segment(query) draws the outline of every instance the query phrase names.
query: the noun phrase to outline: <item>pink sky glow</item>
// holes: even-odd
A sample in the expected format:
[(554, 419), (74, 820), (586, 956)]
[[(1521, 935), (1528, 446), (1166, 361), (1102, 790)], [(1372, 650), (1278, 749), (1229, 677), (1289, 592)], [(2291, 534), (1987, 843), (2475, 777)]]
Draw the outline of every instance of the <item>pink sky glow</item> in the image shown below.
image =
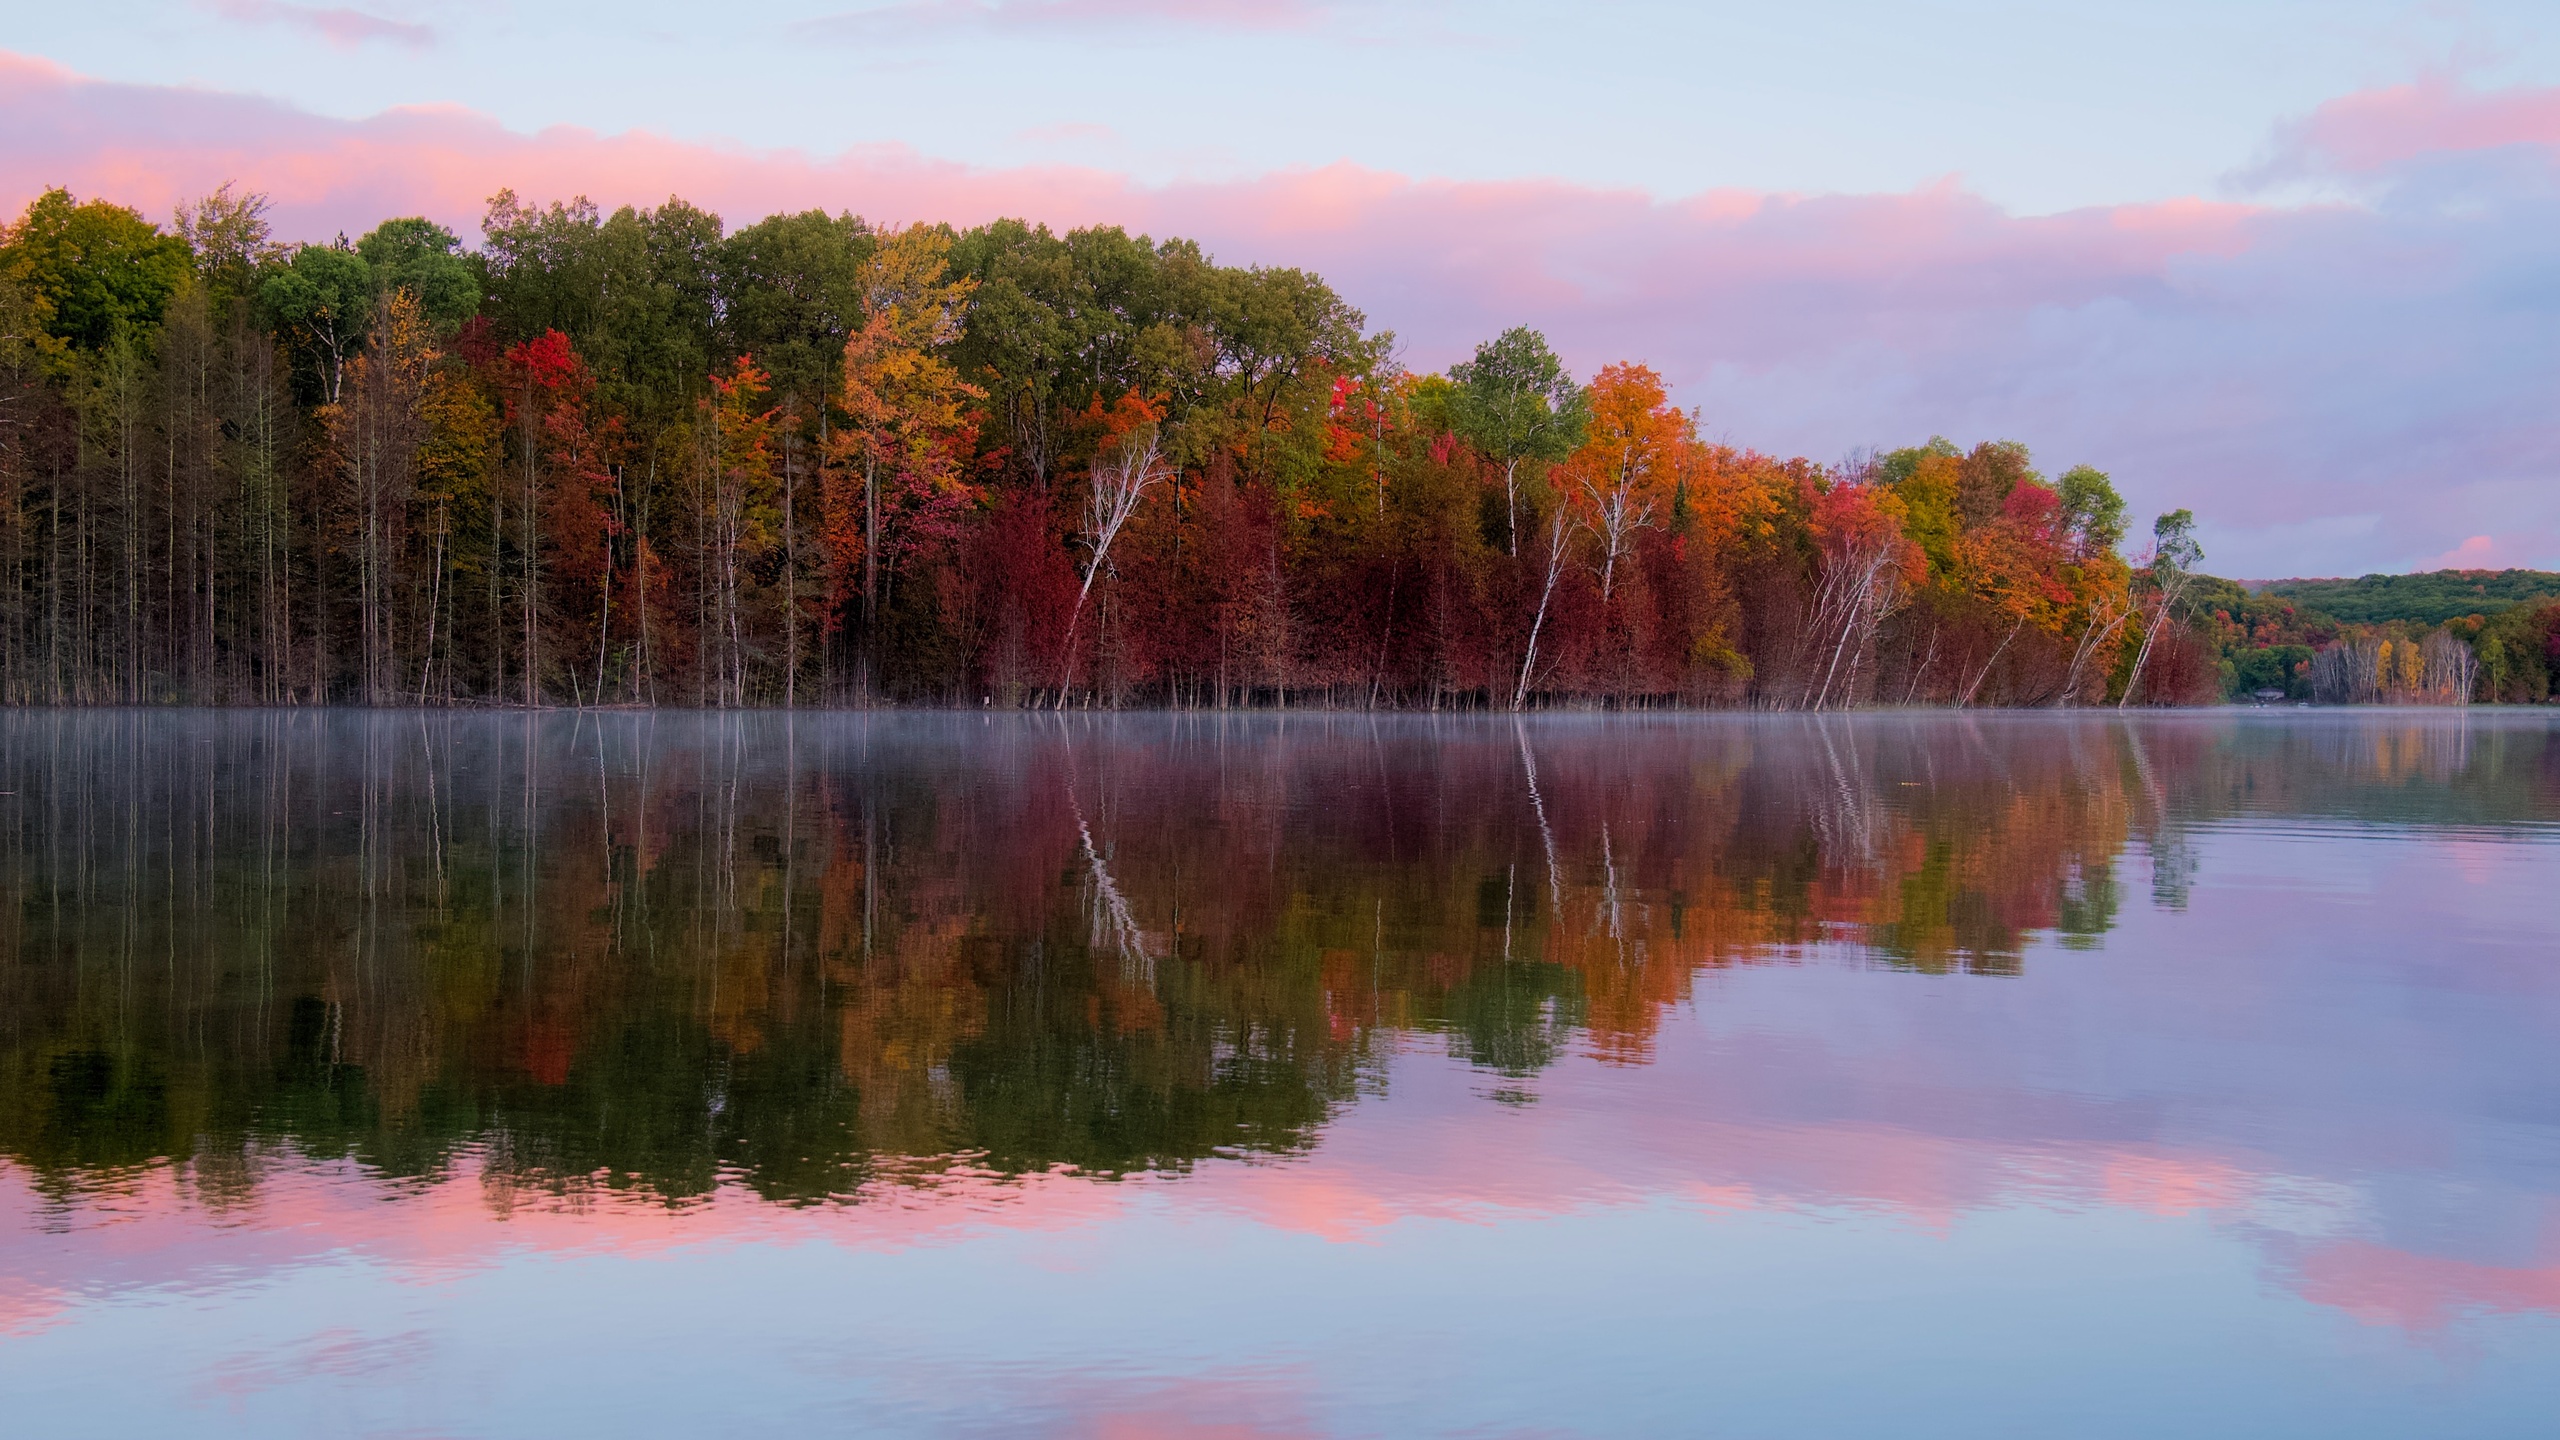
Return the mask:
[(683, 197), (740, 224), (779, 209), (849, 209), (881, 222), (1027, 217), (1058, 228), (1101, 223), (1200, 240), (1224, 261), (1313, 267), (1401, 340), (1406, 364), (1437, 370), (1512, 323), (1541, 327), (1582, 373), (1623, 357), (1652, 362), (1721, 440), (1828, 461), (1857, 446), (2018, 437), (2053, 471), (2083, 461), (2111, 471), (2141, 511), (2188, 505), (2204, 519), (2210, 568), (2241, 575), (2352, 573), (2479, 557), (2560, 564), (2560, 425), (2551, 402), (2560, 331), (2535, 312), (2560, 300), (2541, 257), (2560, 196), (2560, 90), (2471, 91), (2445, 80), (2343, 96), (2280, 131), (2252, 183), (2326, 178), (2373, 193), (2363, 202), (2180, 199), (2028, 216), (2005, 212), (1952, 177), (1902, 194), (1716, 192), (1669, 198), (1554, 179), (1450, 182), (1337, 163), (1236, 180), (1147, 186), (1102, 168), (970, 168), (892, 144), (823, 155), (561, 127), (525, 135), (461, 107), (407, 108), (341, 121), (235, 92), (90, 81), (40, 58), (0, 54), (0, 202), (13, 210), (50, 184), (159, 215), (228, 179), (270, 195), (280, 235), (312, 240), (423, 212), (474, 240), (487, 197), (504, 186), (535, 202), (583, 194), (608, 207)]

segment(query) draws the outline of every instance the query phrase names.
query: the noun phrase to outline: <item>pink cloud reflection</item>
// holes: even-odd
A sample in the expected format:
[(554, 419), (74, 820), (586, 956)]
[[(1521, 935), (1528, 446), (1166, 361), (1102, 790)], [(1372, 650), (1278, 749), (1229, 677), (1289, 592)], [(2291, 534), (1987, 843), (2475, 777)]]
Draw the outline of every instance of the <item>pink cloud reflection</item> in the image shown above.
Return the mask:
[(2551, 1210), (2535, 1254), (2505, 1265), (2398, 1248), (2378, 1240), (2266, 1231), (2261, 1215), (2297, 1202), (2302, 1182), (2273, 1157), (2226, 1147), (1929, 1132), (1863, 1118), (1786, 1123), (1677, 1102), (1641, 1108), (1595, 1101), (1628, 1082), (1625, 1073), (1579, 1067), (1547, 1076), (1548, 1101), (1525, 1111), (1484, 1104), (1456, 1071), (1407, 1070), (1401, 1092), (1412, 1113), (1356, 1106), (1337, 1117), (1314, 1154), (1100, 1182), (1061, 1172), (1004, 1178), (962, 1171), (867, 1187), (857, 1205), (783, 1206), (731, 1183), (680, 1207), (640, 1194), (580, 1185), (560, 1193), (514, 1188), (466, 1151), (443, 1178), (386, 1180), (349, 1161), (302, 1163), (278, 1154), (249, 1193), (209, 1193), (183, 1168), (158, 1164), (96, 1187), (67, 1207), (39, 1192), (27, 1173), (0, 1161), (0, 1336), (40, 1332), (95, 1298), (133, 1291), (218, 1290), (250, 1277), (360, 1256), (422, 1286), (489, 1269), (515, 1254), (649, 1256), (721, 1246), (817, 1244), (872, 1253), (954, 1245), (998, 1231), (1066, 1236), (1176, 1205), (1345, 1245), (1381, 1244), (1409, 1223), (1503, 1224), (1675, 1199), (1701, 1212), (1857, 1211), (1942, 1237), (1967, 1214), (2023, 1204), (2116, 1209), (2167, 1219), (2197, 1218), (2257, 1240), (2269, 1266), (2303, 1299), (2379, 1326), (2430, 1334), (2471, 1313), (2560, 1313), (2560, 1210)]
[(2304, 1298), (2345, 1311), (2366, 1322), (2417, 1331), (2438, 1329), (2455, 1316), (2468, 1313), (2560, 1315), (2560, 1224), (2555, 1224), (2540, 1264), (2526, 1267), (2493, 1266), (2451, 1257), (2407, 1252), (2364, 1241), (2341, 1241), (2311, 1249), (2298, 1263), (2296, 1285)]

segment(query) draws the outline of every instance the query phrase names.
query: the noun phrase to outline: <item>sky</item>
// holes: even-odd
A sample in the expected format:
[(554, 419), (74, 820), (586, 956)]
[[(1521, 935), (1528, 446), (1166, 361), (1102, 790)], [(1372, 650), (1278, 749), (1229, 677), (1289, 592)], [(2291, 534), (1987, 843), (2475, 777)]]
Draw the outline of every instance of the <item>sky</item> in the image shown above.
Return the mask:
[(1436, 370), (1509, 324), (1538, 326), (1582, 374), (1621, 358), (1653, 363), (1717, 439), (1820, 459), (1928, 438), (2025, 440), (2049, 472), (2086, 462), (2111, 472), (2139, 511), (2194, 508), (2214, 571), (2248, 578), (2560, 561), (2560, 93), (2560, 14), (2546, 3), (1885, 3), (1711, 4), (1272, 0), (934, 0), (756, 6), (377, 0), (346, 6), (267, 0), (10, 0), (0, 35), (0, 207), (57, 183), (159, 214), (229, 178), (271, 196), (280, 232), (308, 240), (425, 212), (471, 238), (492, 191), (650, 205), (678, 192), (740, 224), (786, 206), (970, 223), (1003, 214), (1199, 237), (1222, 261), (1310, 265), (1401, 341), (1405, 364)]

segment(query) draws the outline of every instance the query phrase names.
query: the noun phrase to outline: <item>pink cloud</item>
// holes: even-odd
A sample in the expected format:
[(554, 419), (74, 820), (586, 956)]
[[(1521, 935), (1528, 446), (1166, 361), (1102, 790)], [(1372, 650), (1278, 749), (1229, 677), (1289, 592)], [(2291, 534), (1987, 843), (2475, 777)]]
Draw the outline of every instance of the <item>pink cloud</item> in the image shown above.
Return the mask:
[[(2190, 505), (2206, 518), (2209, 563), (2240, 574), (2354, 573), (2417, 564), (2479, 534), (2510, 536), (2521, 563), (2560, 562), (2560, 428), (2540, 377), (2560, 369), (2560, 331), (2520, 298), (2547, 293), (2546, 240), (2560, 213), (2550, 167), (2503, 173), (2444, 204), (2423, 188), (2363, 206), (2290, 207), (2184, 200), (2014, 216), (1949, 180), (1901, 194), (1805, 195), (1726, 190), (1673, 198), (1546, 179), (1454, 181), (1407, 177), (1343, 162), (1234, 181), (1147, 186), (1106, 170), (1065, 166), (973, 168), (884, 144), (823, 156), (562, 127), (524, 135), (460, 108), (404, 109), (342, 122), (244, 95), (87, 81), (37, 59), (0, 56), (0, 204), (58, 182), (161, 212), (230, 178), (269, 194), (287, 235), (354, 234), (390, 214), (426, 213), (470, 235), (493, 191), (647, 205), (677, 193), (738, 223), (783, 208), (851, 209), (877, 220), (1026, 218), (1197, 237), (1224, 261), (1313, 267), (1401, 340), (1407, 363), (1436, 370), (1513, 323), (1543, 328), (1579, 371), (1627, 357), (1655, 363), (1719, 436), (1765, 449), (1830, 457), (1857, 445), (2014, 436), (2053, 466), (2099, 463), (2145, 511)], [(2382, 167), (2535, 135), (2560, 91), (2474, 95), (2433, 85), (2347, 97), (2298, 126), (2297, 164)], [(2418, 116), (2398, 150), (2358, 138), (2399, 114)]]
[(0, 159), (0, 201), (64, 180), (158, 213), (229, 178), (270, 195), (280, 229), (309, 238), (363, 229), (387, 214), (422, 211), (470, 233), (494, 190), (650, 205), (676, 193), (737, 220), (791, 207), (851, 208), (877, 219), (974, 221), (1019, 214), (1058, 226), (1104, 223), (1205, 239), (1227, 260), (1312, 266), (1335, 278), (1433, 367), (1462, 357), (1468, 344), (1527, 315), (1577, 343), (1587, 367), (1637, 353), (1664, 359), (1664, 317), (1713, 332), (1718, 358), (1754, 362), (1824, 351), (1838, 335), (1803, 322), (1811, 307), (1862, 306), (1868, 333), (1917, 344), (1949, 314), (2083, 304), (2150, 283), (2175, 256), (2233, 254), (2247, 246), (2248, 207), (2186, 202), (2020, 220), (1946, 182), (1906, 195), (1805, 197), (1728, 190), (1672, 200), (1551, 180), (1460, 182), (1413, 179), (1344, 162), (1241, 181), (1142, 187), (1113, 172), (1054, 166), (983, 169), (932, 160), (900, 145), (864, 146), (829, 158), (562, 127), (524, 136), (460, 108), (402, 108), (357, 121), (327, 120), (253, 97), (86, 81), (38, 59), (0, 58), (0, 115), (25, 142)]
[(2494, 569), (2507, 568), (2500, 562), (2501, 546), (2493, 536), (2475, 534), (2453, 549), (2422, 563), (2422, 569)]
[(2379, 175), (2424, 157), (2518, 146), (2560, 149), (2560, 88), (2520, 87), (2484, 92), (2467, 89), (2451, 78), (2439, 74), (2417, 82), (2352, 94), (2328, 101), (2279, 133), (2276, 158), (2264, 173), (2271, 178), (2294, 178), (2307, 172), (2361, 176)]
[(797, 23), (793, 30), (807, 38), (843, 41), (894, 39), (957, 31), (1059, 31), (1160, 28), (1262, 31), (1308, 28), (1322, 18), (1330, 7), (1305, 0), (900, 0), (890, 4), (850, 10)]
[(225, 18), (244, 23), (270, 24), (310, 31), (338, 49), (353, 49), (369, 41), (381, 41), (415, 49), (430, 46), (436, 37), (429, 26), (390, 20), (351, 8), (340, 7), (322, 8), (285, 3), (281, 0), (210, 0), (208, 8)]

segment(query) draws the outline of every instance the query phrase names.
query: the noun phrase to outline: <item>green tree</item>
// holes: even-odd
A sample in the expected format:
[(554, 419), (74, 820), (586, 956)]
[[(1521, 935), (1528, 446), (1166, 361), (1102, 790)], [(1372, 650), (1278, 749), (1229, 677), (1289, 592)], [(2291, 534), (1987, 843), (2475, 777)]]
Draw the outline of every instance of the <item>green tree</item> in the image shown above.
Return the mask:
[(189, 277), (192, 259), (185, 239), (165, 233), (131, 209), (104, 201), (78, 202), (69, 191), (55, 187), (34, 200), (0, 245), (0, 269), (11, 271), (51, 306), (51, 334), (95, 352), (156, 323), (170, 300)]
[(260, 295), (279, 322), (312, 353), (320, 369), (323, 404), (339, 403), (346, 365), (360, 350), (376, 289), (368, 264), (342, 236), (328, 245), (305, 244), (297, 249), (288, 262), (264, 279)]
[(953, 246), (953, 271), (978, 281), (971, 322), (955, 354), (955, 362), (987, 389), (1016, 462), (1035, 485), (1045, 488), (1058, 461), (1060, 410), (1072, 411), (1091, 382), (1077, 362), (1098, 330), (1116, 327), (1122, 318), (1104, 309), (1089, 278), (1080, 273), (1068, 246), (1045, 229), (1008, 218), (966, 233)]
[(2493, 702), (2543, 703), (2553, 695), (2553, 670), (2560, 667), (2560, 599), (2515, 605), (2487, 618), (2472, 638), (2481, 666), (2480, 697)]
[(478, 311), (482, 293), (477, 265), (452, 232), (421, 216), (386, 220), (355, 243), (355, 251), (368, 267), (373, 285), (380, 290), (405, 289), (415, 297), (425, 318), (441, 333), (449, 334)]
[(708, 391), (716, 351), (720, 255), (725, 232), (719, 216), (672, 198), (652, 211), (625, 207), (607, 218), (597, 233), (603, 269), (596, 321), (584, 337), (571, 332), (597, 373), (600, 395), (608, 410), (631, 416), (644, 434), (688, 417), (696, 401)]
[(206, 286), (217, 310), (236, 300), (254, 298), (264, 272), (283, 261), (288, 250), (273, 240), (266, 214), (269, 198), (258, 192), (238, 192), (229, 181), (210, 194), (180, 207), (176, 224), (178, 235), (193, 251), (197, 276)]
[(489, 309), (504, 339), (522, 341), (558, 329), (587, 353), (585, 343), (595, 329), (605, 278), (599, 235), (603, 221), (597, 207), (584, 196), (540, 208), (523, 203), (512, 189), (502, 189), (491, 200), (483, 221), (482, 263)]
[(771, 377), (775, 395), (812, 406), (838, 389), (845, 341), (863, 320), (861, 272), (875, 245), (870, 227), (856, 215), (808, 211), (773, 216), (728, 235), (718, 257), (719, 310), (725, 348), (732, 355), (750, 355)]
[(2517, 605), (2560, 595), (2560, 573), (2513, 569), (2496, 572), (2451, 570), (2402, 575), (2369, 574), (2355, 579), (2304, 579), (2277, 581), (2265, 587), (2266, 592), (2349, 624), (2375, 624), (2402, 621), (2432, 626), (2469, 615), (2492, 616)]
[(724, 237), (721, 218), (676, 198), (651, 211), (626, 206), (606, 218), (584, 197), (538, 209), (524, 204), (509, 190), (494, 197), (483, 223), (488, 308), (504, 338), (529, 341), (557, 328), (593, 370), (605, 410), (626, 416), (645, 440), (688, 420), (698, 399), (708, 391), (716, 344)]
[(1215, 407), (1251, 471), (1275, 479), (1298, 479), (1321, 452), (1320, 427), (1291, 424), (1290, 410), (1323, 399), (1300, 384), (1320, 369), (1331, 374), (1365, 374), (1380, 357), (1382, 347), (1363, 340), (1364, 315), (1341, 299), (1318, 275), (1296, 268), (1213, 268), (1190, 298), (1202, 318), (1215, 356), (1211, 369)]
[(2112, 550), (2122, 542), (2126, 527), (2126, 506), (2105, 472), (2082, 464), (2065, 472), (2056, 482), (2063, 520), (2079, 541), (2084, 556)]
[(1054, 234), (1010, 218), (971, 230), (954, 241), (952, 270), (979, 283), (968, 329), (952, 354), (956, 366), (991, 395), (987, 441), (1008, 446), (1020, 470), (1038, 486), (1078, 459), (1087, 440), (1073, 420), (1097, 403), (1107, 407), (1134, 389), (1167, 401), (1167, 447), (1196, 462), (1206, 451), (1186, 441), (1215, 442), (1222, 428), (1209, 420), (1216, 405), (1216, 346), (1207, 324), (1216, 306), (1213, 281), (1219, 273), (1188, 241), (1155, 242), (1110, 226)]
[(1588, 413), (1583, 394), (1539, 331), (1516, 326), (1477, 348), (1473, 359), (1451, 369), (1457, 388), (1450, 414), (1456, 432), (1481, 453), (1503, 465), (1506, 496), (1506, 547), (1517, 556), (1518, 472), (1523, 461), (1554, 464), (1579, 448)]

